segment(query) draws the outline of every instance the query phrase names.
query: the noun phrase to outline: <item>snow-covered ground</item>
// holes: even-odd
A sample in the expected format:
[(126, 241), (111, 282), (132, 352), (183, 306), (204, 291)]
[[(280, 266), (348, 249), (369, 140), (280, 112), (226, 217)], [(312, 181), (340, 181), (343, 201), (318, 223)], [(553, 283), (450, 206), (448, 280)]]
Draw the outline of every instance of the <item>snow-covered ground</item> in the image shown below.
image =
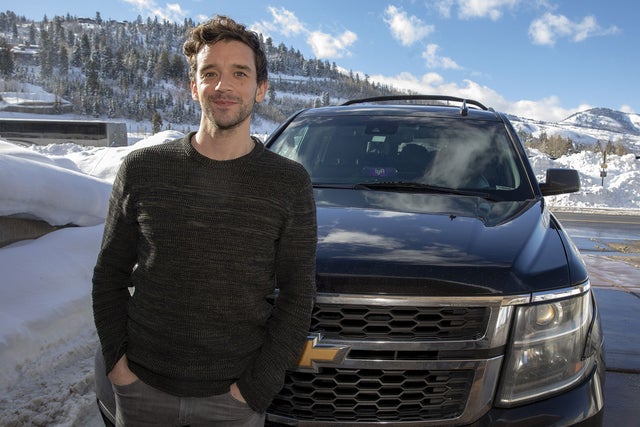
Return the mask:
[(608, 155), (605, 180), (600, 176), (603, 155), (589, 151), (585, 151), (575, 154), (564, 156), (554, 160), (545, 155), (535, 151), (530, 159), (539, 182), (545, 180), (545, 171), (550, 168), (570, 168), (578, 170), (581, 182), (581, 191), (547, 198), (549, 205), (558, 209), (584, 209), (613, 210), (620, 213), (637, 213), (640, 208), (640, 161), (633, 153), (622, 156)]
[[(0, 425), (5, 426), (76, 426), (97, 425), (98, 421), (93, 388), (93, 354), (97, 341), (92, 319), (90, 295), (92, 271), (99, 247), (110, 188), (116, 171), (126, 153), (142, 146), (161, 143), (183, 135), (176, 131), (165, 131), (126, 147), (86, 147), (73, 144), (22, 147), (0, 140), (0, 216), (16, 215), (42, 219), (53, 225), (75, 224), (79, 227), (64, 228), (37, 239), (19, 242), (0, 249), (0, 404)], [(532, 153), (532, 163), (539, 179), (544, 181), (544, 171), (551, 167), (570, 167), (579, 170), (584, 188), (578, 193), (549, 198), (549, 203), (557, 208), (576, 209), (608, 209), (621, 213), (640, 212), (640, 163), (633, 155), (608, 157), (608, 174), (603, 187), (600, 175), (601, 155), (585, 152), (552, 160), (539, 153)]]
[(183, 135), (174, 131), (165, 132), (140, 141), (130, 147), (100, 148), (66, 144), (25, 148), (0, 139), (0, 216), (20, 216), (43, 219), (52, 225), (75, 224), (79, 227), (64, 228), (34, 240), (24, 241), (0, 248), (0, 411), (0, 426), (72, 426), (83, 427), (99, 425), (94, 389), (93, 360), (97, 339), (93, 324), (90, 298), (92, 270), (99, 248), (108, 198), (114, 175), (124, 155), (134, 148), (163, 142)]

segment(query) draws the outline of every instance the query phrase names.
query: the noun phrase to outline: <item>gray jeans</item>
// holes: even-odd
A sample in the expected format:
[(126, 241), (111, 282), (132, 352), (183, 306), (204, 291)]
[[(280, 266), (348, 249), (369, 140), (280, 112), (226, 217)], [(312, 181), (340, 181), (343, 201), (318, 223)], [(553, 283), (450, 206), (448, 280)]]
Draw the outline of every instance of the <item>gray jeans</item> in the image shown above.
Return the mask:
[(246, 404), (235, 399), (230, 392), (221, 395), (199, 398), (174, 396), (156, 389), (139, 380), (131, 384), (123, 386), (114, 385), (116, 405), (116, 427), (169, 426), (175, 427), (180, 426), (260, 427), (264, 426), (265, 415), (255, 412)]

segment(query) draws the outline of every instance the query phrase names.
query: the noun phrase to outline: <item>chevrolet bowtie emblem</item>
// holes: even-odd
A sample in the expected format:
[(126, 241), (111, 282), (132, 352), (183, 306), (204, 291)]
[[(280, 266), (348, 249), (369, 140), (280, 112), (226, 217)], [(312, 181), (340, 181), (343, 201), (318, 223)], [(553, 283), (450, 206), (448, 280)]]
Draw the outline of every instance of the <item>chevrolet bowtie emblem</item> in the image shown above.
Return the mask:
[(322, 362), (333, 365), (337, 365), (343, 362), (349, 350), (350, 346), (344, 345), (340, 345), (324, 344), (320, 342), (322, 338), (320, 334), (313, 334), (308, 336), (302, 355), (299, 360), (298, 364), (298, 368), (303, 369), (315, 369), (318, 362)]

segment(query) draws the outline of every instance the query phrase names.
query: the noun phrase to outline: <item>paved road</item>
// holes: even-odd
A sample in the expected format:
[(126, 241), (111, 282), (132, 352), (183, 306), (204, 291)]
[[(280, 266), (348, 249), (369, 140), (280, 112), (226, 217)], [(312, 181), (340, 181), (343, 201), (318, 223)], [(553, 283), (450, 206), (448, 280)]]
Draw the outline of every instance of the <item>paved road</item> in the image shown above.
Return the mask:
[[(596, 253), (607, 255), (624, 255), (629, 256), (628, 261), (635, 262), (640, 258), (640, 214), (600, 213), (586, 213), (554, 212), (583, 254)], [(637, 262), (635, 266), (640, 266)]]
[(640, 425), (637, 414), (637, 409), (640, 405), (640, 215), (582, 214), (555, 212), (557, 216), (584, 256), (600, 309), (606, 344), (607, 371), (605, 389), (605, 408), (604, 427), (616, 427)]

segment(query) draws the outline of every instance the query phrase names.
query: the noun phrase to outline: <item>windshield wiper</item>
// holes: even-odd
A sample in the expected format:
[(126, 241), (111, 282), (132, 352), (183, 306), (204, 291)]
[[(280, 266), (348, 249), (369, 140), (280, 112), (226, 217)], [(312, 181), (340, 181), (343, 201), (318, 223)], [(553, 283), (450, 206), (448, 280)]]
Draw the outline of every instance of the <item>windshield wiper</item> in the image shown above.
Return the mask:
[(312, 184), (313, 188), (330, 189), (352, 189), (356, 188), (353, 184), (347, 183), (328, 183), (322, 182), (318, 183), (314, 182)]
[(431, 193), (448, 194), (468, 196), (479, 197), (492, 201), (499, 201), (499, 199), (489, 193), (475, 190), (458, 189), (413, 182), (365, 182), (356, 184), (352, 187), (355, 189), (382, 190), (409, 192), (418, 192)]

